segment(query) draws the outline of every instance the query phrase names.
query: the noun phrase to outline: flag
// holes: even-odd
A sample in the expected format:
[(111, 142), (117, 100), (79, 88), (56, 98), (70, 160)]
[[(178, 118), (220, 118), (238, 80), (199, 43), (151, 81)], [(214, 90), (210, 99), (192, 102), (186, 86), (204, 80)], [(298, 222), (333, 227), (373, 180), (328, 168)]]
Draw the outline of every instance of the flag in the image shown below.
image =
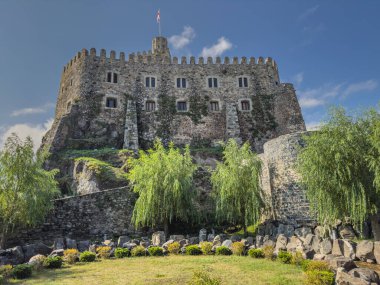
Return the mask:
[(157, 23), (160, 23), (160, 10), (158, 10), (157, 13), (157, 18), (156, 16)]

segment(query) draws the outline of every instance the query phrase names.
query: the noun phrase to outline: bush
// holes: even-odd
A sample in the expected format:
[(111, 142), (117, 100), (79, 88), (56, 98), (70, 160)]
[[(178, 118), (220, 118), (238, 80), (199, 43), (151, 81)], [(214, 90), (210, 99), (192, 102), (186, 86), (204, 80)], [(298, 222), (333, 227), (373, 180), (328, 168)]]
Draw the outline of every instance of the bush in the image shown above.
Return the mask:
[(115, 253), (114, 253), (116, 258), (124, 258), (130, 256), (130, 252), (128, 248), (120, 248), (120, 247), (115, 249)]
[(163, 256), (163, 249), (161, 247), (157, 246), (152, 246), (154, 247), (149, 247), (148, 250), (150, 256)]
[(251, 248), (253, 249), (249, 249), (248, 254), (250, 257), (255, 258), (264, 258), (264, 251), (260, 248)]
[(79, 258), (79, 251), (76, 249), (66, 249), (64, 252), (64, 261), (70, 264), (74, 264)]
[(96, 251), (97, 253), (100, 258), (106, 259), (110, 258), (111, 254), (111, 252), (112, 248), (109, 246), (101, 246), (96, 249)]
[(4, 283), (5, 278), (2, 276), (4, 275), (0, 275), (0, 285), (3, 285)]
[(82, 262), (91, 262), (95, 261), (96, 257), (96, 254), (92, 252), (88, 251), (85, 251), (80, 254), (79, 259)]
[(272, 246), (265, 246), (263, 249), (264, 257), (267, 259), (273, 260), (274, 258), (274, 247)]
[(189, 255), (201, 255), (202, 253), (202, 252), (198, 245), (190, 245), (186, 247), (186, 254)]
[(168, 250), (170, 254), (179, 254), (180, 249), (180, 245), (179, 242), (174, 242), (168, 245)]
[(325, 261), (310, 260), (306, 261), (306, 260), (301, 264), (303, 272), (304, 271), (330, 271), (330, 267), (328, 263)]
[(212, 242), (208, 242), (204, 241), (199, 244), (202, 252), (204, 253), (202, 254), (208, 255), (212, 254), (212, 250), (213, 244)]
[(58, 256), (54, 256), (56, 257), (47, 257), (44, 261), (43, 266), (46, 268), (51, 268), (49, 269), (57, 268), (61, 268), (62, 266), (63, 261), (62, 257)]
[(0, 275), (1, 275), (5, 278), (7, 278), (11, 276), (12, 274), (13, 266), (8, 264), (9, 265), (6, 265), (0, 266)]
[(201, 271), (195, 271), (192, 278), (188, 283), (188, 285), (219, 285), (221, 284), (221, 280), (218, 278), (212, 278), (209, 274), (209, 273), (203, 270)]
[(284, 251), (279, 251), (278, 256), (277, 254), (277, 259), (281, 262), (285, 264), (290, 264), (292, 259), (292, 254), (288, 252)]
[(231, 249), (230, 249), (226, 246), (220, 246), (216, 248), (216, 255), (232, 255), (232, 253)]
[(238, 255), (239, 256), (244, 255), (244, 244), (241, 242), (234, 242), (232, 245), (232, 252), (234, 255)]
[(138, 246), (134, 247), (131, 251), (132, 258), (133, 257), (147, 256), (146, 255), (146, 251), (144, 247), (142, 246)]
[(306, 260), (301, 261), (301, 265), (300, 263), (302, 271), (306, 272), (308, 269), (308, 267), (309, 263), (313, 260), (304, 259)]
[(12, 271), (12, 275), (17, 279), (25, 279), (31, 277), (32, 273), (32, 266), (27, 264), (19, 264), (14, 267)]
[(302, 252), (298, 251), (296, 251), (296, 252), (292, 254), (291, 264), (299, 266), (301, 265), (302, 267), (302, 263), (303, 263), (305, 259), (304, 260)]
[(334, 273), (333, 273), (330, 271), (325, 271), (313, 270), (309, 270), (311, 271), (306, 271), (305, 280), (305, 284), (314, 285), (333, 285), (334, 283)]

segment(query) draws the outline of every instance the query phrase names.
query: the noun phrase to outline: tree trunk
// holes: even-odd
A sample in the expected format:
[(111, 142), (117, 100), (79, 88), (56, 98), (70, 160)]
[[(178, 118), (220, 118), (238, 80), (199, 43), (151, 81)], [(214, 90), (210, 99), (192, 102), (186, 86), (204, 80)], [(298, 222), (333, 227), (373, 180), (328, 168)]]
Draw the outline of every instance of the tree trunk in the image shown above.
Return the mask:
[(168, 239), (169, 237), (169, 223), (167, 219), (165, 219), (164, 223), (164, 227), (165, 239)]
[(247, 237), (248, 233), (247, 232), (247, 225), (243, 224), (244, 233), (244, 237)]
[(372, 231), (374, 238), (375, 241), (380, 241), (380, 214), (377, 214), (370, 216), (370, 219)]

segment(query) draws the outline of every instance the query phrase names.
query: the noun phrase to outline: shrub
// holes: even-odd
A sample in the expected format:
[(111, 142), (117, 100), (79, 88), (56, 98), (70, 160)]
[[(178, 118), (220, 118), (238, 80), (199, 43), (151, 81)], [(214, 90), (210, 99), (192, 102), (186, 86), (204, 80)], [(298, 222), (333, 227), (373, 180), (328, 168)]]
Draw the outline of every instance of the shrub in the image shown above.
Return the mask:
[(311, 271), (306, 271), (305, 280), (305, 284), (314, 285), (333, 285), (334, 283), (334, 273), (333, 273), (330, 271), (325, 271), (313, 270), (309, 270)]
[(85, 251), (80, 254), (79, 259), (82, 262), (91, 262), (95, 261), (96, 257), (96, 254), (92, 252), (88, 251)]
[(130, 252), (128, 248), (120, 248), (120, 247), (115, 249), (115, 253), (114, 253), (116, 258), (124, 258), (130, 256)]
[(76, 249), (66, 249), (64, 252), (64, 261), (70, 264), (74, 264), (79, 258), (79, 251)]
[(304, 260), (302, 252), (298, 251), (296, 251), (296, 252), (292, 254), (291, 264), (299, 266), (301, 265), (302, 267), (302, 263), (303, 263), (305, 259)]
[(301, 265), (300, 263), (302, 271), (306, 272), (308, 269), (308, 267), (309, 263), (313, 260), (304, 259), (306, 260), (301, 261)]
[(149, 247), (148, 250), (150, 256), (163, 256), (163, 249), (161, 247), (157, 246), (152, 246), (154, 247)]
[(142, 246), (138, 246), (134, 247), (131, 251), (131, 255), (134, 257), (146, 256), (146, 251), (144, 247)]
[(232, 255), (232, 253), (231, 249), (230, 249), (226, 246), (220, 246), (216, 248), (216, 255)]
[(210, 255), (212, 252), (213, 243), (212, 242), (208, 242), (204, 241), (199, 244), (202, 252), (206, 255)]
[(189, 255), (201, 255), (202, 253), (202, 252), (198, 245), (190, 245), (186, 247), (186, 254)]
[(106, 259), (110, 258), (111, 254), (111, 252), (112, 248), (109, 246), (101, 246), (96, 249), (96, 251), (97, 253), (100, 258)]
[(178, 254), (180, 250), (180, 246), (179, 242), (174, 242), (168, 245), (168, 250), (170, 254)]
[(12, 271), (12, 275), (17, 279), (25, 279), (31, 277), (32, 273), (32, 266), (27, 264), (19, 264), (14, 267)]
[(44, 261), (43, 266), (46, 268), (51, 268), (49, 269), (57, 268), (61, 268), (62, 266), (63, 261), (62, 257), (58, 256), (54, 256), (56, 257), (47, 257)]
[(201, 271), (195, 271), (193, 274), (192, 278), (188, 283), (188, 285), (219, 285), (221, 284), (221, 280), (218, 278), (212, 278), (209, 274), (209, 273), (203, 270)]
[(4, 275), (0, 275), (0, 285), (3, 285), (4, 283), (5, 278), (2, 276)]
[(1, 275), (5, 278), (7, 278), (11, 276), (12, 274), (13, 266), (8, 264), (9, 265), (6, 265), (0, 266), (0, 275)]
[(260, 248), (251, 248), (253, 249), (249, 249), (248, 254), (250, 257), (255, 258), (264, 258), (264, 251)]
[(265, 246), (263, 249), (264, 256), (266, 259), (270, 259), (273, 260), (274, 258), (274, 247), (272, 246)]
[(302, 267), (303, 271), (330, 271), (330, 267), (328, 263), (325, 261), (310, 260), (306, 262), (303, 262)]
[(232, 252), (234, 255), (238, 255), (239, 256), (244, 255), (244, 244), (241, 242), (234, 242), (232, 245)]
[(28, 264), (32, 266), (33, 270), (39, 271), (40, 270), (43, 268), (44, 261), (45, 261), (47, 257), (43, 255), (39, 254), (34, 256), (29, 260)]
[(281, 262), (285, 264), (290, 264), (292, 259), (292, 254), (288, 252), (284, 251), (279, 251), (278, 256), (277, 254), (277, 259)]

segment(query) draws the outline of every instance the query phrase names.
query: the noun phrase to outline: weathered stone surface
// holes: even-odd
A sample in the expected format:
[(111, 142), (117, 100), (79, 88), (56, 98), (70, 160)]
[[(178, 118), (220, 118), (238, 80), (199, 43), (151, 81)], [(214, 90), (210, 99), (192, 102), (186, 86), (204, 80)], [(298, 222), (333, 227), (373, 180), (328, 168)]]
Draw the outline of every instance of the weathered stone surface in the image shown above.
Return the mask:
[(319, 238), (323, 238), (322, 239), (327, 237), (327, 232), (328, 232), (325, 227), (321, 226), (317, 226), (314, 230), (314, 234)]
[(361, 241), (357, 244), (356, 253), (356, 257), (363, 261), (365, 261), (368, 259), (375, 259), (374, 252), (374, 244), (372, 241), (364, 240), (365, 241)]
[(314, 255), (313, 260), (324, 260), (325, 259), (325, 255), (320, 253), (318, 253)]
[(228, 240), (223, 241), (222, 246), (225, 246), (231, 248), (233, 242), (231, 240), (227, 239)]
[(199, 237), (191, 237), (187, 240), (189, 240), (189, 244), (193, 244), (191, 245), (195, 244), (198, 244), (199, 242)]
[(294, 252), (298, 251), (303, 250), (303, 243), (301, 239), (295, 236), (292, 236), (289, 241), (286, 247), (286, 248), (288, 252)]
[(380, 243), (379, 241), (375, 241), (377, 242), (374, 242), (374, 256), (376, 260), (377, 263), (380, 264)]
[(321, 254), (327, 255), (331, 253), (332, 251), (332, 244), (331, 239), (327, 238), (325, 238), (325, 240), (324, 238), (320, 244), (320, 248), (319, 250)]
[(16, 265), (24, 262), (24, 260), (28, 259), (31, 257), (25, 258), (25, 256), (23, 250), (21, 246), (15, 246), (17, 247), (7, 249), (5, 250), (0, 250), (0, 266), (2, 265), (9, 264)]
[(82, 252), (84, 251), (88, 251), (90, 244), (91, 243), (87, 240), (83, 241), (81, 241), (77, 242), (77, 247), (78, 251)]
[(150, 242), (148, 241), (141, 241), (140, 244), (140, 246), (144, 246), (142, 247), (147, 248), (150, 246)]
[(77, 244), (76, 240), (71, 239), (69, 238), (65, 238), (65, 242), (67, 250), (68, 249), (77, 249)]
[(342, 239), (352, 239), (356, 238), (356, 235), (354, 230), (351, 225), (345, 225), (339, 230), (339, 234)]
[(335, 240), (333, 240), (332, 253), (334, 255), (339, 256), (343, 256), (344, 254), (344, 244), (343, 240), (337, 239)]
[(236, 235), (232, 235), (230, 238), (231, 241), (234, 242), (241, 241), (241, 237)]
[(162, 245), (163, 248), (167, 250), (170, 243), (171, 244), (175, 242), (175, 241), (171, 239), (169, 240)]
[(64, 249), (65, 247), (65, 243), (64, 238), (57, 238), (54, 240), (54, 244), (53, 248), (56, 249)]
[(337, 269), (336, 278), (336, 284), (339, 285), (370, 285), (368, 282), (363, 280), (359, 278), (356, 278), (347, 273), (344, 268), (339, 268)]
[(111, 240), (106, 240), (104, 241), (103, 241), (102, 245), (103, 243), (103, 245), (112, 247), (116, 244)]
[(295, 229), (294, 234), (299, 237), (305, 238), (308, 234), (312, 234), (312, 231), (310, 227), (303, 227)]
[(137, 246), (137, 244), (136, 243), (128, 242), (123, 244), (123, 248), (128, 248), (130, 250)]
[(336, 257), (330, 260), (329, 259), (329, 264), (332, 269), (335, 270), (336, 270), (340, 267), (341, 267), (348, 271), (356, 267), (355, 263), (350, 259), (346, 257), (340, 256), (338, 257)]
[(207, 241), (207, 230), (205, 229), (201, 229), (199, 232), (199, 242), (206, 241)]
[(354, 242), (350, 240), (343, 240), (343, 254), (344, 256), (354, 260), (355, 258), (356, 260), (356, 253), (355, 255), (356, 249), (357, 244)]
[(294, 226), (289, 224), (281, 224), (281, 222), (278, 226), (278, 234), (282, 234), (289, 238), (294, 235)]
[(169, 240), (179, 241), (185, 239), (184, 235), (171, 235), (169, 238)]
[(64, 256), (64, 249), (57, 249), (55, 250), (54, 250), (48, 255), (52, 257), (58, 256), (62, 256), (60, 257)]
[(373, 282), (377, 284), (379, 284), (379, 277), (377, 273), (375, 271), (368, 268), (356, 268), (349, 271), (349, 274), (354, 277), (359, 278), (368, 282)]
[(165, 232), (163, 231), (157, 231), (152, 234), (152, 245), (155, 246), (160, 246), (165, 243), (166, 239), (165, 238)]
[(256, 238), (255, 245), (257, 248), (261, 248), (263, 244), (263, 236), (259, 235), (257, 235)]
[(286, 250), (287, 242), (288, 244), (288, 239), (284, 234), (280, 234), (277, 239), (275, 247), (275, 253), (279, 252), (281, 250)]
[[(118, 247), (122, 247), (123, 244), (130, 241), (132, 239), (128, 236), (121, 236), (118, 238), (117, 245)], [(152, 239), (153, 241), (153, 237), (152, 235)]]
[(216, 246), (220, 246), (222, 243), (222, 239), (220, 235), (219, 235), (215, 236), (215, 237), (213, 241), (213, 245)]
[(22, 247), (23, 253), (24, 251), (25, 260), (29, 260), (32, 256), (39, 254), (46, 255), (50, 254), (52, 252), (52, 248), (51, 248), (44, 244), (40, 242), (38, 243), (33, 244), (29, 245), (26, 245)]
[(215, 236), (214, 234), (210, 233), (209, 235), (208, 233), (207, 240), (207, 241), (212, 242), (214, 240)]

